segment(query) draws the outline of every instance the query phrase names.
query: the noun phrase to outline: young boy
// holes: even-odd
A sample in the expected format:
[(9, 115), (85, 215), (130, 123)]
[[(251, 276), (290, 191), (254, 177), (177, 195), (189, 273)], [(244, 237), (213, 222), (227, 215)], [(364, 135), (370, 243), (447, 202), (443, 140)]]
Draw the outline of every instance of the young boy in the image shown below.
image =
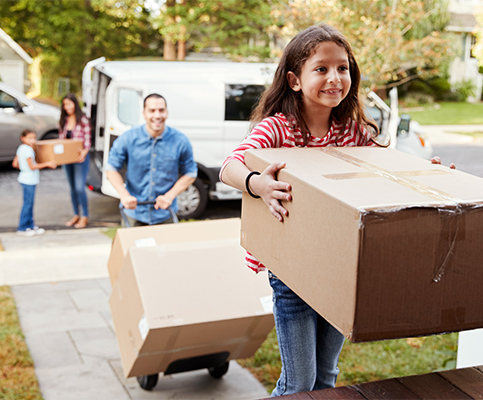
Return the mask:
[(12, 164), (14, 168), (19, 168), (20, 172), (17, 180), (21, 184), (23, 191), (23, 202), (17, 234), (24, 236), (30, 236), (43, 234), (45, 230), (34, 225), (33, 216), (33, 209), (36, 185), (39, 183), (39, 170), (47, 167), (53, 169), (57, 166), (55, 162), (48, 162), (37, 164), (35, 161), (35, 153), (34, 148), (36, 141), (36, 133), (30, 130), (24, 130), (19, 137), (22, 143), (17, 150), (15, 159)]

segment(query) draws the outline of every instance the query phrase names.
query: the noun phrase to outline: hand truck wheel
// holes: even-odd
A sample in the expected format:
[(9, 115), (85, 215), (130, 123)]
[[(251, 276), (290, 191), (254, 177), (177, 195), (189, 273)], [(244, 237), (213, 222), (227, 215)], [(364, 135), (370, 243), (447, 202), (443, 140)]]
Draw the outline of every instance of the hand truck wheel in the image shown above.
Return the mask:
[(228, 361), (221, 365), (222, 366), (212, 367), (208, 368), (209, 373), (212, 377), (216, 379), (220, 379), (221, 377), (227, 373), (229, 366), (229, 361)]
[(156, 385), (157, 384), (159, 375), (158, 374), (154, 374), (152, 375), (147, 375), (139, 376), (138, 375), (137, 380), (142, 389), (146, 390), (147, 391), (151, 391)]

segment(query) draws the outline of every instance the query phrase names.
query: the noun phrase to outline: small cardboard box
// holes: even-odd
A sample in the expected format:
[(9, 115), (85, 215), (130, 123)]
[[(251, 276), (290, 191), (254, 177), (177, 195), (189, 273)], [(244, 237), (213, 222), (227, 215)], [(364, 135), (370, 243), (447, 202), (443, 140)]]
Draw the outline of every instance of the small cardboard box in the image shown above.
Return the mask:
[(36, 159), (37, 163), (52, 161), (55, 161), (59, 165), (69, 164), (77, 162), (80, 152), (83, 148), (83, 142), (79, 140), (69, 139), (49, 139), (47, 140), (37, 141), (36, 146)]
[(284, 204), (290, 215), (281, 223), (272, 216), (263, 202), (244, 194), (242, 205), (242, 245), (352, 342), (368, 341), (435, 334), (483, 327), (483, 308), (480, 303), (483, 283), (483, 179), (393, 150), (371, 147), (266, 149), (247, 151), (245, 162), (250, 169), (261, 171), (272, 162), (286, 162), (286, 167), (278, 173), (278, 180), (291, 183), (293, 200)]
[[(243, 358), (252, 356), (274, 326), (271, 304), (271, 290), (266, 276), (256, 275), (243, 264), (244, 253), (238, 238), (160, 245), (140, 248), (132, 247), (125, 258), (109, 300), (124, 372), (126, 377), (155, 374), (161, 372), (179, 372), (180, 365), (194, 363), (193, 369), (199, 369), (207, 358), (220, 356), (224, 360)], [(189, 228), (190, 223), (183, 223), (184, 227)]]
[(112, 287), (115, 284), (124, 258), (131, 247), (143, 247), (157, 245), (179, 243), (194, 242), (202, 240), (214, 240), (228, 238), (235, 238), (239, 237), (240, 231), (240, 218), (230, 218), (217, 220), (190, 222), (188, 226), (187, 223), (159, 225), (118, 229), (114, 238), (110, 255), (108, 262), (108, 269)]

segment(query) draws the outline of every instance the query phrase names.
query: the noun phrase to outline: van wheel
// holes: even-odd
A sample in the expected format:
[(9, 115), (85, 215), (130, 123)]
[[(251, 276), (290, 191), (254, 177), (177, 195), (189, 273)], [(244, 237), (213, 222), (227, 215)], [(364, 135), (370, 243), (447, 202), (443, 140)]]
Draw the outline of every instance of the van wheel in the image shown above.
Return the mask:
[(186, 190), (178, 196), (177, 200), (179, 208), (178, 216), (183, 219), (192, 219), (200, 217), (202, 215), (206, 208), (208, 200), (208, 190), (205, 184), (201, 179), (197, 178), (195, 182)]
[(41, 139), (41, 140), (45, 140), (56, 139), (58, 138), (58, 132), (56, 131), (49, 131), (51, 132), (47, 132)]

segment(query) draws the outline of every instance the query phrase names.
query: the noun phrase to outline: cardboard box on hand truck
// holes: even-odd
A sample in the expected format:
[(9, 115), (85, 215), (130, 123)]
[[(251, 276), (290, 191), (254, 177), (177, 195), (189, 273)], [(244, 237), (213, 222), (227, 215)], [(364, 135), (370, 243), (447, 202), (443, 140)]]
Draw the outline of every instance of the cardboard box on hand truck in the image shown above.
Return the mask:
[(55, 161), (59, 165), (69, 164), (78, 162), (80, 152), (83, 148), (83, 143), (81, 140), (67, 139), (49, 139), (36, 142), (36, 159), (37, 163), (52, 161)]
[(108, 262), (108, 270), (112, 286), (115, 284), (124, 258), (131, 247), (142, 247), (178, 243), (195, 242), (203, 240), (213, 240), (239, 237), (240, 229), (240, 218), (225, 219), (190, 222), (188, 228), (186, 223), (159, 225), (118, 229), (114, 238), (110, 255)]
[[(232, 359), (251, 357), (274, 327), (270, 287), (267, 276), (256, 275), (243, 264), (245, 252), (239, 243), (240, 219), (232, 219), (228, 225), (225, 220), (211, 221), (211, 224), (202, 224), (205, 228), (205, 234), (200, 234), (198, 241), (183, 241), (183, 237), (191, 237), (190, 229), (200, 230), (200, 223), (182, 223), (175, 225), (158, 225), (156, 229), (165, 230), (174, 226), (182, 227), (186, 235), (179, 233), (178, 243), (156, 244), (146, 247), (130, 247), (123, 261), (109, 300), (124, 372), (126, 377), (156, 374), (160, 372), (167, 374), (194, 369), (215, 367)], [(217, 232), (219, 238), (210, 237), (210, 228)], [(155, 227), (128, 229), (140, 233), (144, 229)]]
[(262, 171), (272, 162), (285, 162), (287, 166), (278, 173), (278, 180), (291, 183), (293, 200), (282, 204), (290, 211), (282, 224), (272, 216), (263, 202), (244, 193), (242, 204), (242, 245), (352, 342), (358, 342), (445, 333), (483, 327), (483, 308), (480, 303), (483, 278), (483, 179), (390, 149), (370, 147), (264, 149), (247, 151), (245, 161), (250, 170)]

